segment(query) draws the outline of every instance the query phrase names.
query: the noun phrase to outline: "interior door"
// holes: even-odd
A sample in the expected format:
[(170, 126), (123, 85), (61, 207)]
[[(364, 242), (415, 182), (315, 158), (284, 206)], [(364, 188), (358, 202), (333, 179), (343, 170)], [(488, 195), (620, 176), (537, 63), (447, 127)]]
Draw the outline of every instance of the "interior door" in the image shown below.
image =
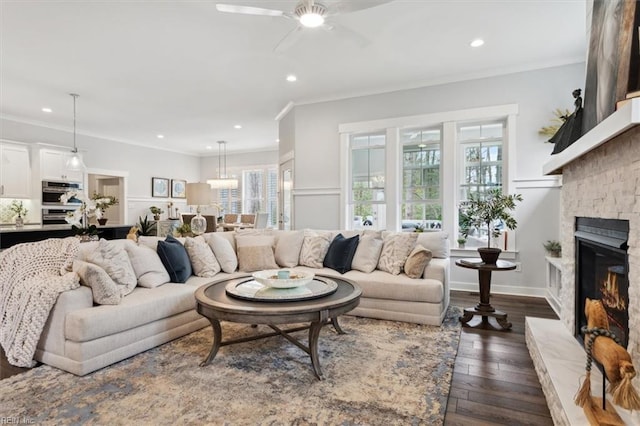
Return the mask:
[(280, 180), (279, 203), (279, 229), (284, 230), (290, 230), (294, 229), (293, 224), (293, 194), (294, 174), (293, 159), (280, 164)]

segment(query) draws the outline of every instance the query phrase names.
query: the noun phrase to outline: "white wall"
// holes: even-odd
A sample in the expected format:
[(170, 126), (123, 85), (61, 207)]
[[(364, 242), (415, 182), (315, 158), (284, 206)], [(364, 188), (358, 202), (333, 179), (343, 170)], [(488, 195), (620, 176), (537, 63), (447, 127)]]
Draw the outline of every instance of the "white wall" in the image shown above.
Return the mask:
[[(559, 239), (559, 192), (556, 181), (542, 175), (542, 164), (548, 159), (553, 147), (538, 135), (538, 128), (548, 125), (556, 108), (572, 108), (572, 91), (585, 83), (584, 63), (422, 88), (313, 104), (296, 106), (280, 124), (281, 139), (294, 136), (295, 174), (294, 191), (296, 227), (336, 229), (345, 227), (340, 222), (340, 141), (338, 125), (345, 123), (509, 104), (517, 104), (519, 109), (516, 134), (515, 192), (522, 193), (525, 201), (515, 211), (518, 221), (516, 261), (522, 262), (522, 272), (496, 273), (492, 285), (492, 291), (525, 294), (542, 295), (545, 283), (543, 242), (549, 239)], [(477, 277), (471, 272), (451, 266), (452, 287), (477, 290)], [(293, 113), (294, 132), (290, 120)], [(280, 156), (285, 153), (281, 147)]]
[[(127, 210), (125, 214), (126, 224), (135, 224), (139, 216), (150, 215), (148, 207), (155, 205), (167, 210), (168, 198), (151, 198), (151, 177), (160, 177), (174, 179), (182, 179), (192, 182), (197, 182), (200, 175), (200, 157), (133, 145), (77, 134), (76, 143), (88, 169), (98, 169), (104, 171), (122, 171), (127, 173)], [(73, 133), (5, 119), (0, 120), (0, 138), (10, 140), (28, 143), (34, 146), (39, 143), (58, 145), (70, 150), (73, 144)], [(175, 199), (175, 204), (183, 212), (186, 208), (186, 202)], [(40, 193), (33, 195), (40, 199)], [(39, 175), (34, 171), (34, 177)]]
[[(247, 169), (256, 166), (278, 165), (278, 150), (263, 151), (241, 152), (234, 153), (229, 151), (229, 144), (227, 144), (227, 170), (230, 175), (236, 173), (240, 169)], [(216, 150), (216, 154), (211, 156), (201, 157), (200, 162), (200, 181), (204, 182), (207, 180), (218, 176), (218, 156)], [(224, 173), (224, 160), (222, 157), (221, 163)]]

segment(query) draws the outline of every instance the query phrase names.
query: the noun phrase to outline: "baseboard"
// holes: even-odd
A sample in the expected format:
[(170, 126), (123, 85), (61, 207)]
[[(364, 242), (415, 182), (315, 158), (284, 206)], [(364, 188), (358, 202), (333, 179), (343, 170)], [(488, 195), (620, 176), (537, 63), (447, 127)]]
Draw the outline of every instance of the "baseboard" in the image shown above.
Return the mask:
[[(499, 294), (521, 296), (537, 297), (544, 298), (545, 296), (545, 288), (537, 288), (514, 286), (497, 285), (491, 284), (491, 294)], [(451, 281), (450, 284), (450, 290), (473, 292), (479, 292), (479, 287), (478, 283), (474, 283)]]

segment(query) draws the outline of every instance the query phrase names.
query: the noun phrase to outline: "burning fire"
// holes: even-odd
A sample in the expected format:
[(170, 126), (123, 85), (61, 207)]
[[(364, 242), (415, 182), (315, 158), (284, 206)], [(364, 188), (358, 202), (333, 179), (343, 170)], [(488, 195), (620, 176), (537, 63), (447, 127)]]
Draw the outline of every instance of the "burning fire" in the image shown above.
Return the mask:
[(602, 301), (605, 306), (613, 309), (622, 310), (626, 310), (626, 304), (624, 299), (620, 295), (618, 283), (618, 278), (623, 274), (624, 268), (621, 266), (613, 266), (608, 269), (606, 280), (603, 281), (601, 287)]

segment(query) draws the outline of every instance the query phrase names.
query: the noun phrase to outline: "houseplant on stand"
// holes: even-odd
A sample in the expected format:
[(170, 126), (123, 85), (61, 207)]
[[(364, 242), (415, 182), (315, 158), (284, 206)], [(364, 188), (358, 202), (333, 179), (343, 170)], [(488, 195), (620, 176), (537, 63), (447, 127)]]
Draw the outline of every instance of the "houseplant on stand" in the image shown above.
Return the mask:
[(110, 206), (118, 204), (118, 199), (114, 196), (107, 196), (94, 192), (91, 198), (95, 204), (96, 208), (100, 210), (100, 217), (97, 218), (98, 223), (102, 226), (106, 225), (107, 220), (104, 216), (105, 212)]
[(510, 212), (515, 209), (516, 203), (524, 200), (520, 194), (513, 194), (507, 195), (503, 194), (500, 188), (490, 190), (485, 194), (470, 194), (469, 199), (461, 204), (461, 208), (465, 215), (469, 220), (470, 224), (478, 229), (486, 228), (487, 232), (487, 247), (478, 248), (478, 252), (484, 263), (489, 264), (495, 264), (501, 252), (501, 249), (491, 247), (491, 238), (500, 236), (500, 231), (497, 227), (500, 223), (509, 229), (514, 230), (517, 226), (517, 222)]

